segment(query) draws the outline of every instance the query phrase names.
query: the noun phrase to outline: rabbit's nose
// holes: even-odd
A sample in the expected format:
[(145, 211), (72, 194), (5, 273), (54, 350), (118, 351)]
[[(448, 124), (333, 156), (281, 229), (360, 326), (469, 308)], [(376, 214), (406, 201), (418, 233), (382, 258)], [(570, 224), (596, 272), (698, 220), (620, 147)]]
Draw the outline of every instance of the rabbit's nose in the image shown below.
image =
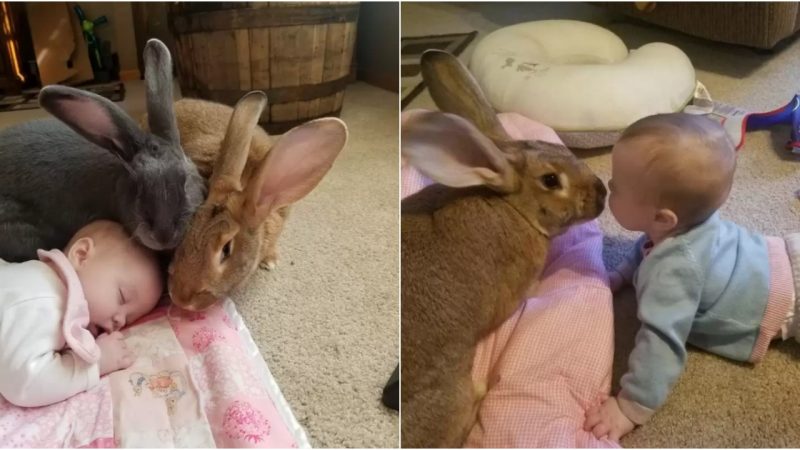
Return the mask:
[(188, 307), (191, 302), (193, 295), (193, 290), (189, 287), (175, 282), (175, 278), (171, 278), (168, 284), (168, 290), (170, 298), (173, 304), (184, 309), (188, 309)]
[(178, 243), (178, 234), (171, 229), (165, 229), (154, 232), (156, 240), (163, 245), (167, 249), (175, 248)]
[(193, 311), (202, 311), (207, 309), (217, 303), (218, 298), (206, 290), (193, 296), (186, 309), (190, 309)]
[(595, 182), (596, 192), (596, 198), (597, 214), (599, 215), (603, 210), (605, 205), (605, 201), (607, 194), (607, 190), (601, 179), (597, 178)]

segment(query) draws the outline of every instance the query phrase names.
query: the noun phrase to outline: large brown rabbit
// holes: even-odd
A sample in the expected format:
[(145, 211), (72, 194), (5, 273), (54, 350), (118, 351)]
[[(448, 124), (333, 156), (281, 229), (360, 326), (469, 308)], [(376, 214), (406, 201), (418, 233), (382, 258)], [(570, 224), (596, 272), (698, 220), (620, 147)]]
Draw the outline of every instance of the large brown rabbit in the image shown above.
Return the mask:
[(413, 114), (403, 123), (401, 151), (411, 164), (437, 183), (402, 201), (402, 275), (401, 402), (403, 447), (461, 447), (475, 420), (478, 406), (486, 388), (472, 385), (471, 370), (477, 342), (505, 321), (517, 309), (531, 281), (538, 278), (544, 266), (550, 240), (571, 225), (597, 217), (603, 210), (606, 192), (602, 182), (564, 147), (536, 141), (512, 141), (472, 77), (456, 57), (441, 51), (426, 51), (421, 60), (423, 78), (440, 110)]
[(201, 174), (209, 178), (209, 192), (206, 201), (197, 211), (183, 241), (177, 249), (169, 269), (168, 287), (173, 303), (190, 310), (204, 310), (227, 296), (250, 277), (260, 262), (271, 267), (276, 261), (275, 241), (282, 228), (288, 206), (306, 196), (321, 181), (346, 143), (348, 130), (341, 120), (334, 118), (317, 119), (296, 127), (273, 140), (256, 124), (266, 104), (266, 96), (258, 90), (244, 96), (234, 108), (201, 100), (187, 99), (176, 102), (175, 107), (182, 147), (197, 166)]

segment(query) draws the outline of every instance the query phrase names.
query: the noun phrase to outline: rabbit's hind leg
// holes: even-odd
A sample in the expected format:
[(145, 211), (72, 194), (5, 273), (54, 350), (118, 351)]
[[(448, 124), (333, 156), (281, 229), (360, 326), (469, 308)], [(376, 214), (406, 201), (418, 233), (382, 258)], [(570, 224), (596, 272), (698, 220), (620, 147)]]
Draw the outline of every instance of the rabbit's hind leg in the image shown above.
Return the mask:
[[(403, 415), (401, 422), (403, 429), (402, 433), (403, 447), (434, 447), (457, 448), (462, 447), (475, 422), (477, 401), (475, 386), (472, 381), (470, 373), (458, 374), (451, 372), (440, 378), (441, 382), (435, 384), (436, 387), (417, 394), (414, 404), (404, 403), (401, 411)], [(406, 423), (407, 416), (410, 421)]]
[(478, 409), (482, 399), (486, 392), (485, 385), (475, 384), (472, 379), (471, 373), (467, 371), (457, 384), (457, 395), (452, 414), (451, 423), (445, 445), (448, 447), (462, 447), (470, 433), (477, 419)]
[(53, 246), (53, 230), (49, 230), (50, 227), (45, 226), (35, 219), (34, 215), (27, 211), (25, 207), (13, 200), (0, 196), (0, 258), (8, 262), (20, 262), (37, 259), (37, 249), (44, 249), (50, 250)]

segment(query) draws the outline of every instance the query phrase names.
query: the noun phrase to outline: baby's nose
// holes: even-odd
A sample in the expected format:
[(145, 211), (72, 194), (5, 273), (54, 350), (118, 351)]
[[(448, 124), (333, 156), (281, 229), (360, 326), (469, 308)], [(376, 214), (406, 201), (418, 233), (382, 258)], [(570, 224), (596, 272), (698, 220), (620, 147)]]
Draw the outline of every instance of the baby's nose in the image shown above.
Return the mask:
[(114, 330), (117, 331), (124, 327), (126, 323), (126, 320), (124, 315), (118, 315), (113, 318)]

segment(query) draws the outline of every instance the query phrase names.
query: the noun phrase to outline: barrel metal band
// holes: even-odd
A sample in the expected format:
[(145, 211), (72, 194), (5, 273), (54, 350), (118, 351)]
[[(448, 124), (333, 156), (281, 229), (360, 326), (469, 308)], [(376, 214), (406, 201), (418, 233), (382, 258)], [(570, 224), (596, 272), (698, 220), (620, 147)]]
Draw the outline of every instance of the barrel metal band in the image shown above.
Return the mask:
[[(263, 90), (267, 96), (268, 104), (273, 105), (289, 103), (300, 101), (310, 101), (334, 95), (344, 91), (348, 83), (352, 82), (354, 77), (352, 72), (346, 76), (333, 80), (316, 84), (309, 84), (297, 86), (291, 86), (272, 88)], [(222, 89), (210, 89), (196, 82), (185, 88), (187, 96), (204, 98), (224, 103), (232, 106), (250, 90)], [(253, 90), (259, 89), (255, 86)]]
[(359, 3), (351, 4), (319, 5), (259, 8), (238, 8), (214, 11), (192, 12), (172, 12), (170, 22), (175, 33), (193, 33), (240, 29), (255, 29), (260, 28), (339, 23), (356, 22), (358, 17)]

